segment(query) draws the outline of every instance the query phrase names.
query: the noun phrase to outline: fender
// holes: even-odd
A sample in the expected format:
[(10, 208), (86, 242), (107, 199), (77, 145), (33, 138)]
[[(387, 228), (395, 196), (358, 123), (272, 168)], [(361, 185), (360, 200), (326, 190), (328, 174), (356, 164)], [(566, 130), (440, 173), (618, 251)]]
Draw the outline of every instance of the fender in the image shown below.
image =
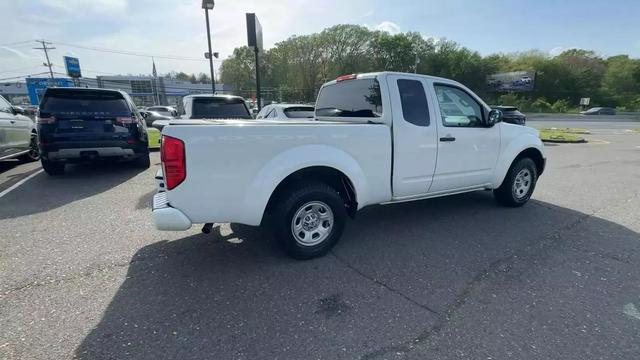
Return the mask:
[(493, 188), (498, 188), (502, 183), (508, 171), (516, 157), (523, 151), (529, 148), (534, 148), (538, 150), (544, 158), (544, 147), (536, 132), (528, 132), (526, 133), (522, 133), (509, 141), (501, 151), (498, 159), (494, 173)]
[(354, 186), (360, 208), (366, 203), (368, 191), (368, 184), (364, 173), (356, 160), (346, 152), (331, 146), (315, 145), (303, 145), (288, 149), (273, 158), (261, 168), (245, 193), (242, 209), (254, 209), (253, 213), (249, 216), (251, 224), (256, 225), (260, 223), (267, 204), (274, 190), (286, 177), (297, 171), (308, 167), (321, 166), (333, 168), (342, 172), (348, 177)]

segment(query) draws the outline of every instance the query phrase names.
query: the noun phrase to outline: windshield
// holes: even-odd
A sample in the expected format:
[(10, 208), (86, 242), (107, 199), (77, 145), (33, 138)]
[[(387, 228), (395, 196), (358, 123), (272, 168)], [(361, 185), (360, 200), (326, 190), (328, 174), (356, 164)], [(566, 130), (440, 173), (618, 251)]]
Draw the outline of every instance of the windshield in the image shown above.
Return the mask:
[(326, 117), (381, 117), (383, 111), (381, 99), (380, 87), (377, 79), (362, 79), (360, 80), (347, 80), (338, 82), (324, 87), (319, 94), (316, 105), (316, 115)]
[(245, 105), (243, 100), (233, 98), (229, 99), (225, 98), (195, 98), (193, 101), (193, 109), (191, 119), (207, 119), (209, 118), (214, 119), (229, 118), (250, 119), (252, 118)]

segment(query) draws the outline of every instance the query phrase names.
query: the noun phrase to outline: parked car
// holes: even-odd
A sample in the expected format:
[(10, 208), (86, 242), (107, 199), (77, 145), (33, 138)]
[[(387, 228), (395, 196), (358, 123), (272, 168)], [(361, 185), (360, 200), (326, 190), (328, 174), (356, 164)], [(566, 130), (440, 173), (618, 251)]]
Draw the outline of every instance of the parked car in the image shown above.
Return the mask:
[(145, 121), (148, 127), (151, 127), (154, 121), (159, 120), (171, 120), (174, 118), (170, 116), (163, 115), (155, 111), (143, 110), (138, 109), (140, 114), (141, 114)]
[(314, 107), (310, 105), (292, 104), (272, 104), (264, 107), (256, 116), (257, 119), (277, 119), (281, 120), (292, 119), (309, 119), (314, 117)]
[(160, 149), (160, 144), (161, 134), (159, 129), (153, 127), (153, 121), (159, 120), (168, 121), (174, 119), (171, 117), (162, 115), (155, 111), (141, 110), (139, 108), (139, 112), (145, 120), (147, 127), (148, 141), (150, 149)]
[(162, 120), (154, 121), (153, 126), (161, 130), (167, 125), (171, 123), (179, 123), (183, 120), (188, 119), (254, 119), (244, 99), (238, 96), (224, 95), (214, 95), (201, 94), (197, 95), (191, 95), (183, 97), (183, 106), (185, 113), (179, 120)]
[(505, 122), (518, 125), (526, 125), (526, 116), (520, 112), (518, 108), (513, 106), (492, 106), (493, 109), (497, 109), (501, 111), (503, 115), (502, 117), (502, 121)]
[(347, 216), (368, 205), (404, 202), (480, 190), (493, 190), (497, 202), (510, 207), (522, 206), (530, 199), (538, 178), (544, 171), (545, 159), (543, 145), (534, 129), (501, 122), (502, 112), (491, 108), (469, 89), (456, 81), (423, 75), (384, 72), (344, 76), (323, 85), (317, 99), (315, 113), (317, 121), (299, 122), (255, 120), (251, 121), (221, 120), (214, 122), (190, 120), (164, 128), (161, 148), (162, 170), (157, 174), (161, 182), (153, 201), (153, 218), (159, 230), (187, 230), (195, 223), (207, 223), (203, 231), (207, 232), (212, 222), (230, 222), (251, 225), (268, 225), (283, 248), (292, 258), (307, 259), (325, 254), (340, 238)]
[(616, 111), (614, 108), (606, 107), (595, 107), (589, 109), (585, 111), (580, 112), (580, 114), (585, 115), (616, 115)]
[(82, 162), (101, 160), (132, 160), (139, 168), (148, 168), (150, 164), (147, 133), (144, 119), (138, 112), (132, 100), (125, 92), (114, 90), (83, 88), (48, 88), (42, 98), (37, 119), (37, 127), (39, 135), (42, 166), (49, 175), (58, 175), (63, 173), (67, 163)]
[(37, 130), (34, 121), (30, 118), (24, 115), (24, 110), (20, 107), (11, 105), (5, 98), (0, 95), (0, 160), (15, 159), (24, 162), (37, 161), (39, 158)]
[(161, 115), (167, 116), (173, 118), (177, 118), (179, 115), (178, 111), (173, 107), (171, 106), (153, 106), (146, 108), (147, 109), (145, 110), (157, 112)]

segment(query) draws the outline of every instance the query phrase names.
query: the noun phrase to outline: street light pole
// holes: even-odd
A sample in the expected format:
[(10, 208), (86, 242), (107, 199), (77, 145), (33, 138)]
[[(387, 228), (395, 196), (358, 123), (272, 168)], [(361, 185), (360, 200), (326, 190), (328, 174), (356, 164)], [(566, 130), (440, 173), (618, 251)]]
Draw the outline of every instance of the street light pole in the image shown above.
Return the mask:
[(214, 8), (214, 0), (202, 0), (202, 7), (205, 11), (206, 26), (208, 43), (208, 49), (211, 81), (212, 85), (212, 93), (214, 94), (216, 93), (215, 86), (215, 82), (213, 62), (213, 58), (211, 40), (210, 30), (209, 15), (209, 10)]

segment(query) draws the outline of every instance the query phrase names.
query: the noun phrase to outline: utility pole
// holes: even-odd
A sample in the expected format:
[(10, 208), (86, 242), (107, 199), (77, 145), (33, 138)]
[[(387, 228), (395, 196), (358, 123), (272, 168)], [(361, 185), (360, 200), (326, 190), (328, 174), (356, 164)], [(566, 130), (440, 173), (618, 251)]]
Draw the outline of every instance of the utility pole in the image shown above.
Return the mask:
[(48, 67), (51, 79), (53, 79), (52, 63), (50, 62), (48, 54), (48, 50), (52, 50), (57, 48), (53, 47), (47, 47), (47, 45), (51, 45), (53, 43), (43, 40), (36, 40), (36, 42), (41, 43), (43, 47), (39, 48), (34, 48), (32, 49), (42, 50), (44, 51), (47, 62), (42, 64)]
[(213, 63), (213, 58), (214, 54), (212, 52), (211, 38), (210, 31), (209, 14), (209, 10), (213, 10), (215, 4), (214, 0), (202, 0), (202, 7), (205, 11), (206, 26), (208, 45), (208, 55), (210, 70), (212, 93), (214, 94), (216, 93), (215, 86), (215, 77)]

